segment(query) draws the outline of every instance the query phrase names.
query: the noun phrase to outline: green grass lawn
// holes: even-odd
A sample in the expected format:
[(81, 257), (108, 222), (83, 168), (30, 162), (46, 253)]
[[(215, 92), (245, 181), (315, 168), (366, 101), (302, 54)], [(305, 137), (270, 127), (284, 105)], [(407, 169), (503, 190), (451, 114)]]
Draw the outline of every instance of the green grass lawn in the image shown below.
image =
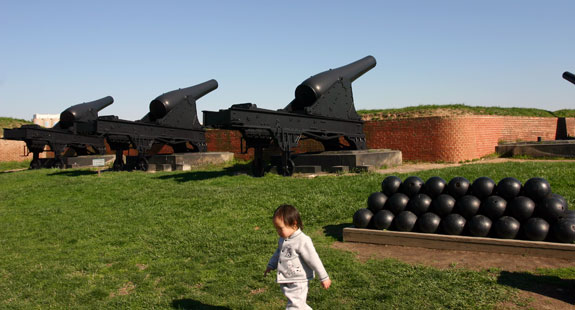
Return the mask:
[(23, 161), (14, 161), (0, 162), (0, 172), (3, 171), (13, 170), (18, 169), (24, 169), (29, 167), (30, 165), (30, 160), (25, 160)]
[[(353, 213), (365, 205), (368, 194), (378, 190), (385, 175), (367, 174), (317, 177), (313, 179), (280, 177), (272, 174), (261, 178), (232, 174), (229, 169), (215, 168), (201, 171), (156, 173), (128, 172), (103, 172), (100, 178), (91, 170), (32, 170), (0, 174), (0, 309), (284, 309), (285, 301), (274, 276), (263, 277), (266, 265), (277, 244), (277, 236), (271, 220), (272, 211), (281, 203), (295, 204), (302, 214), (305, 232), (311, 236), (333, 282), (329, 290), (323, 290), (316, 279), (311, 284), (308, 302), (315, 309), (489, 309), (504, 300), (521, 305), (509, 281), (500, 281), (504, 273), (496, 270), (470, 271), (457, 268), (445, 270), (409, 265), (393, 259), (360, 261), (351, 253), (330, 247), (340, 236), (342, 227), (350, 225)], [(573, 162), (527, 162), (521, 163), (467, 165), (461, 167), (415, 173), (423, 179), (437, 175), (447, 180), (460, 175), (472, 180), (480, 176), (488, 176), (497, 181), (505, 176), (513, 176), (523, 181), (535, 176), (546, 177), (556, 192), (564, 195), (572, 206), (575, 202), (575, 171)], [(536, 271), (529, 279), (541, 277), (556, 279), (565, 284), (575, 278), (575, 268)]]

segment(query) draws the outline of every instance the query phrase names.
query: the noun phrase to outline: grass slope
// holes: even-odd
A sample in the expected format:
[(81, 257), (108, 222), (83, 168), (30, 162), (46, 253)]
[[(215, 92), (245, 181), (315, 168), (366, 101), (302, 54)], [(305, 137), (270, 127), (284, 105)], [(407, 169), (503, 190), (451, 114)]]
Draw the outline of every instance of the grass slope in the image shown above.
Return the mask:
[[(498, 281), (501, 275), (498, 271), (437, 270), (429, 267), (408, 265), (392, 259), (360, 262), (351, 253), (331, 248), (330, 244), (339, 239), (342, 227), (349, 225), (354, 211), (364, 206), (369, 194), (380, 189), (380, 182), (386, 176), (375, 174), (318, 177), (313, 179), (289, 178), (270, 175), (258, 179), (243, 175), (234, 176), (225, 168), (201, 171), (147, 174), (138, 172), (106, 172), (100, 177), (90, 170), (34, 170), (0, 174), (0, 308), (7, 309), (283, 309), (285, 301), (273, 276), (263, 277), (266, 264), (277, 244), (277, 236), (271, 221), (272, 212), (281, 203), (292, 203), (300, 209), (307, 233), (311, 236), (333, 282), (330, 290), (322, 290), (317, 280), (312, 281), (308, 300), (313, 309), (489, 309), (501, 301), (522, 302), (513, 297), (514, 290)], [(556, 192), (564, 195), (572, 206), (575, 199), (575, 171), (572, 163), (556, 162), (552, 163), (512, 163), (492, 165), (474, 165), (417, 173), (423, 179), (436, 175), (449, 179), (460, 175), (472, 180), (480, 176), (489, 176), (495, 180), (511, 175), (523, 181), (536, 175), (547, 178)], [(545, 275), (561, 279), (575, 279), (575, 268), (540, 271)]]
[(424, 116), (434, 115), (437, 111), (441, 110), (445, 113), (451, 112), (456, 114), (489, 115), (516, 116), (543, 117), (575, 117), (575, 110), (559, 110), (554, 112), (541, 109), (512, 107), (506, 108), (500, 107), (469, 106), (462, 104), (452, 104), (448, 105), (423, 105), (392, 109), (357, 110), (360, 115), (376, 115), (380, 118), (400, 118)]
[(6, 117), (0, 117), (0, 137), (4, 136), (3, 135), (3, 129), (6, 128), (17, 128), (21, 126), (23, 124), (32, 124), (32, 122), (25, 120), (21, 119), (17, 119)]

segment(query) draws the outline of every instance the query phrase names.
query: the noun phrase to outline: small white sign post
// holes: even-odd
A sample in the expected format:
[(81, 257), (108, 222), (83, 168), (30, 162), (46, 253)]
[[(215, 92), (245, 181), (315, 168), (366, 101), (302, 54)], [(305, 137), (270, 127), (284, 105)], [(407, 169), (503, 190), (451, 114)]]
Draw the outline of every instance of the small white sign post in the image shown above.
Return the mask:
[(99, 168), (97, 169), (99, 178), (101, 175), (101, 168), (105, 166), (105, 159), (101, 158), (97, 159), (93, 159), (92, 166)]

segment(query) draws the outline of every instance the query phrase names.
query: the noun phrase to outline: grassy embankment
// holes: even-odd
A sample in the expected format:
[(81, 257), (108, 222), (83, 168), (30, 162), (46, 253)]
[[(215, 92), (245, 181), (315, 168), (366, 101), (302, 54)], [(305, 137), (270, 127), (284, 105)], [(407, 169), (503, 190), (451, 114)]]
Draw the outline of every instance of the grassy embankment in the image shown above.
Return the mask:
[[(332, 248), (331, 244), (340, 240), (342, 227), (350, 225), (353, 213), (364, 205), (369, 194), (379, 190), (383, 175), (367, 174), (305, 178), (288, 178), (270, 175), (260, 178), (233, 174), (226, 167), (199, 171), (159, 173), (123, 172), (104, 172), (101, 177), (89, 170), (39, 170), (0, 174), (0, 309), (282, 309), (286, 303), (273, 276), (263, 277), (265, 266), (277, 243), (277, 236), (271, 221), (272, 211), (281, 203), (292, 203), (300, 209), (307, 233), (311, 236), (333, 282), (332, 289), (324, 291), (316, 280), (311, 283), (309, 303), (315, 309), (489, 309), (505, 300), (521, 308), (530, 302), (517, 296), (513, 283), (521, 283), (520, 287), (535, 287), (547, 281), (567, 291), (575, 277), (575, 268), (539, 270), (531, 273), (505, 273), (496, 269), (474, 271), (457, 268), (443, 270), (422, 266), (412, 266), (393, 259), (360, 261), (352, 253)], [(471, 165), (417, 173), (423, 180), (435, 175), (448, 179), (460, 175), (472, 180), (480, 176), (488, 176), (496, 180), (510, 175), (524, 181), (533, 176), (547, 177), (555, 192), (563, 194), (572, 206), (575, 202), (575, 170), (570, 162), (538, 162)]]
[(541, 109), (513, 107), (509, 108), (499, 107), (468, 106), (463, 104), (453, 104), (449, 105), (424, 105), (393, 109), (358, 110), (359, 115), (371, 115), (377, 119), (417, 117), (437, 115), (440, 110), (442, 114), (452, 113), (456, 115), (460, 114), (483, 115), (519, 116), (534, 117), (575, 117), (575, 110), (571, 109), (566, 109), (555, 111), (549, 111)]
[(15, 128), (19, 127), (24, 124), (31, 124), (32, 122), (26, 120), (7, 117), (0, 117), (0, 137), (4, 136), (3, 135), (3, 129), (6, 128)]

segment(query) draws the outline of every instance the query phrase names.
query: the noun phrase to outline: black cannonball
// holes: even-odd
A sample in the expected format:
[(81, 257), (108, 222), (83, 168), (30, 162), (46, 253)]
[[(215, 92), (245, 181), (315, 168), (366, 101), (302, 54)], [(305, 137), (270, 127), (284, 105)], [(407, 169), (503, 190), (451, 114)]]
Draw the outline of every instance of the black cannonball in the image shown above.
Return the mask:
[(480, 177), (473, 181), (473, 182), (470, 189), (472, 194), (481, 200), (482, 200), (491, 195), (492, 195), (496, 185), (495, 181), (488, 177), (482, 176), (484, 177)]
[(388, 229), (390, 228), (392, 223), (395, 216), (394, 215), (391, 211), (387, 210), (381, 210), (378, 212), (374, 214), (376, 215), (373, 216), (371, 221), (373, 228), (378, 229)]
[(551, 195), (552, 191), (551, 192), (551, 187), (547, 180), (543, 178), (538, 177), (534, 177), (526, 181), (523, 188), (523, 192), (525, 196), (527, 196), (537, 202), (541, 201)]
[(552, 225), (553, 234), (558, 241), (565, 243), (573, 243), (575, 240), (575, 220), (569, 219), (561, 219)]
[(462, 216), (458, 214), (454, 213), (447, 215), (441, 222), (441, 227), (442, 225), (443, 232), (449, 235), (461, 235), (465, 227), (466, 221), (466, 219)]
[(383, 209), (385, 204), (387, 200), (387, 196), (384, 194), (380, 192), (373, 192), (368, 198), (367, 203), (368, 209), (370, 209), (374, 214)]
[(399, 231), (408, 232), (412, 231), (417, 221), (417, 216), (413, 213), (409, 211), (403, 211), (397, 215), (394, 219), (393, 224), (394, 222), (394, 228)]
[(493, 227), (494, 233), (496, 237), (504, 239), (514, 239), (517, 235), (519, 231), (520, 227), (520, 223), (514, 218), (510, 216), (503, 216), (494, 222)]
[(499, 196), (490, 196), (483, 201), (480, 208), (480, 212), (488, 217), (493, 220), (497, 219), (503, 215), (506, 209), (507, 204), (506, 200)]
[(565, 206), (562, 201), (556, 198), (549, 196), (551, 197), (544, 198), (541, 202), (537, 204), (536, 208), (537, 214), (541, 217), (545, 219), (549, 222), (554, 222), (560, 218), (563, 217), (566, 210)]
[(402, 183), (399, 191), (405, 194), (409, 197), (412, 197), (419, 193), (419, 192), (423, 186), (424, 183), (422, 179), (416, 176), (408, 176)]
[(562, 217), (564, 219), (570, 219), (575, 220), (575, 210), (569, 210), (565, 211), (565, 212)]
[(455, 177), (451, 179), (447, 185), (447, 193), (456, 199), (463, 196), (467, 194), (468, 190), (469, 190), (470, 184), (469, 180), (463, 177)]
[(474, 215), (468, 223), (468, 229), (469, 233), (471, 236), (480, 237), (486, 237), (489, 233), (491, 229), (492, 223), (491, 219), (486, 216), (482, 215)]
[(385, 208), (386, 209), (390, 210), (393, 214), (397, 215), (401, 212), (404, 211), (409, 201), (409, 197), (406, 195), (402, 193), (396, 193), (394, 194), (388, 198), (386, 203)]
[(431, 204), (432, 200), (429, 196), (425, 194), (419, 193), (410, 199), (407, 205), (406, 210), (413, 212), (414, 214), (418, 216), (428, 211), (429, 208)]
[(433, 199), (443, 193), (447, 185), (447, 182), (442, 178), (438, 176), (434, 176), (432, 177), (431, 177), (426, 181), (422, 190), (424, 193)]
[(477, 197), (473, 195), (465, 195), (457, 200), (455, 207), (454, 212), (459, 214), (463, 216), (464, 218), (469, 219), (475, 215), (476, 215), (480, 208), (481, 204), (481, 200)]
[(356, 228), (367, 228), (373, 216), (373, 212), (368, 209), (364, 208), (363, 208), (356, 211), (353, 216), (353, 223)]
[(531, 217), (522, 225), (523, 233), (528, 240), (537, 241), (541, 241), (545, 240), (548, 234), (550, 226), (548, 222), (541, 218), (535, 217)]
[(437, 215), (436, 214), (431, 212), (427, 212), (420, 216), (417, 221), (417, 225), (419, 229), (420, 232), (427, 233), (435, 233), (437, 230), (441, 222), (441, 218)]
[(518, 196), (511, 201), (506, 205), (510, 215), (517, 219), (518, 221), (522, 222), (530, 218), (534, 213), (536, 206), (535, 202), (531, 199), (525, 196)]
[(558, 199), (564, 204), (565, 208), (565, 210), (568, 210), (568, 204), (566, 199), (561, 195), (556, 193), (552, 193), (551, 196), (552, 197)]
[(445, 216), (451, 213), (455, 205), (456, 201), (453, 197), (447, 194), (442, 194), (437, 197), (433, 199), (430, 207), (430, 211), (438, 215), (443, 218)]
[(381, 186), (382, 188), (382, 193), (389, 197), (390, 196), (394, 194), (398, 191), (400, 187), (402, 182), (400, 178), (396, 176), (387, 176), (382, 182)]
[(495, 195), (499, 196), (508, 201), (512, 200), (514, 198), (520, 194), (522, 188), (522, 184), (518, 179), (511, 177), (507, 177), (500, 180), (495, 189)]

